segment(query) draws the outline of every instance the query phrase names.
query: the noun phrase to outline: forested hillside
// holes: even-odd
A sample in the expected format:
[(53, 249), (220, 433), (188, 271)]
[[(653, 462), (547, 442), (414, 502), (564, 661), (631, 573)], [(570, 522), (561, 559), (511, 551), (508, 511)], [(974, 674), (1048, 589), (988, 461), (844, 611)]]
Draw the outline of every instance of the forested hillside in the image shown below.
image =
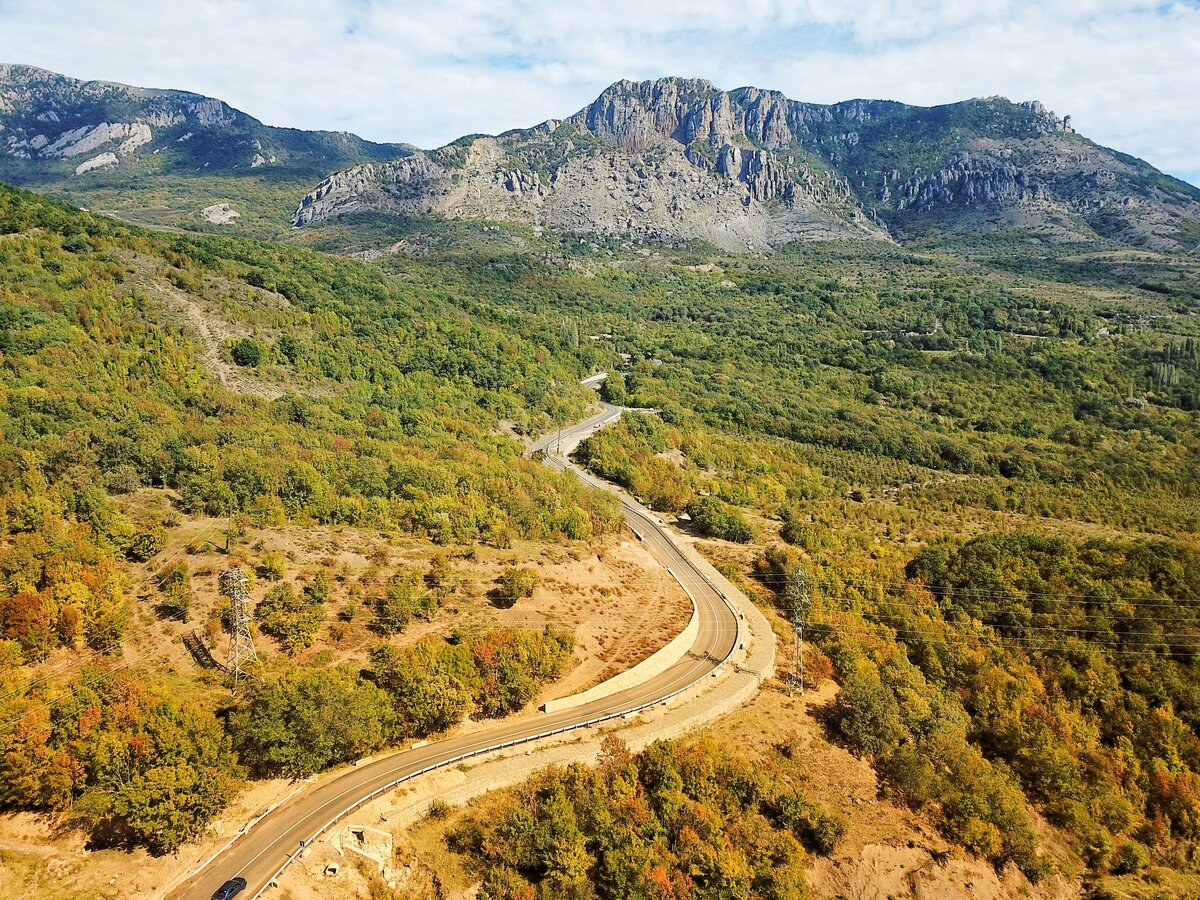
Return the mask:
[[(55, 810), (109, 838), (167, 851), (198, 835), (248, 778), (303, 775), (476, 718), (518, 711), (564, 670), (574, 642), (560, 629), (457, 627), (454, 582), (475, 552), (505, 552), (494, 605), (519, 604), (536, 581), (527, 564), (546, 547), (592, 547), (619, 530), (615, 503), (522, 457), (519, 438), (583, 416), (591, 399), (577, 379), (605, 367), (607, 400), (648, 409), (586, 440), (577, 457), (692, 531), (706, 554), (771, 612), (787, 647), (794, 610), (806, 616), (808, 684), (839, 685), (815, 714), (823, 743), (868, 761), (881, 798), (955, 847), (1033, 884), (1051, 877), (1105, 891), (1191, 890), (1200, 811), (1200, 674), (1196, 660), (1200, 590), (1200, 271), (1194, 258), (1129, 251), (1065, 251), (1046, 259), (1018, 240), (965, 241), (951, 252), (835, 243), (759, 256), (648, 248), (463, 225), (369, 263), (251, 240), (152, 234), (6, 188), (0, 191), (0, 424), (3, 428), (0, 764), (6, 809)], [(663, 745), (633, 756), (614, 743), (599, 768), (558, 771), (454, 819), (441, 846), (493, 896), (797, 897), (814, 855), (836, 862), (863, 826), (855, 811), (813, 801), (801, 749), (737, 747), (716, 729), (707, 743)], [(272, 648), (260, 682), (231, 703), (219, 680), (185, 666), (146, 670), (127, 637), (188, 616), (201, 571), (184, 557), (207, 534), (256, 575), (256, 634)], [(364, 534), (421, 542), (421, 561), (396, 564), (381, 548), (359, 575), (336, 556)], [(265, 542), (269, 528), (318, 534), (326, 550), (289, 557)], [(796, 714), (775, 682), (758, 699), (784, 734)], [(207, 627), (223, 640), (220, 605), (207, 604)]]
[[(581, 415), (588, 398), (578, 384), (582, 361), (550, 330), (516, 333), (470, 294), (320, 255), (236, 240), (179, 239), (142, 232), (8, 188), (0, 188), (0, 472), (0, 583), (0, 785), (4, 807), (59, 811), (162, 852), (196, 835), (229, 800), (244, 772), (232, 747), (255, 771), (305, 773), (357, 757), (400, 737), (448, 728), (470, 711), (494, 717), (521, 707), (563, 667), (570, 635), (497, 631), (460, 637), (443, 652), (450, 672), (435, 677), (425, 656), (379, 656), (371, 683), (353, 669), (332, 678), (319, 668), (278, 670), (226, 724), (213, 715), (224, 705), (211, 690), (174, 692), (158, 676), (138, 677), (139, 657), (123, 658), (123, 636), (150, 604), (134, 599), (131, 565), (161, 566), (157, 613), (166, 623), (188, 618), (192, 577), (180, 552), (162, 553), (175, 530), (195, 519), (222, 522), (233, 565), (252, 551), (236, 546), (239, 529), (276, 525), (350, 526), (444, 543), (591, 540), (618, 526), (613, 502), (520, 457), (520, 444), (499, 431), (500, 419), (525, 432)], [(287, 586), (258, 610), (262, 628), (294, 651), (311, 643), (330, 593), (329, 577), (320, 571), (298, 600)], [(380, 633), (395, 634), (415, 615), (429, 615), (430, 601), (400, 573), (379, 601)], [(168, 497), (166, 513), (142, 514), (134, 496)], [(282, 578), (287, 560), (269, 557), (257, 567), (268, 582)], [(506, 660), (504, 676), (474, 670), (472, 660)], [(332, 709), (358, 709), (354, 722), (330, 719)], [(308, 731), (285, 711), (308, 708)], [(426, 709), (439, 688), (445, 695), (438, 715)], [(325, 734), (346, 725), (354, 734)]]
[[(785, 619), (800, 607), (815, 643), (805, 660), (810, 683), (832, 675), (842, 688), (824, 715), (827, 738), (874, 762), (882, 797), (929, 818), (949, 841), (1037, 882), (1052, 872), (1085, 878), (1098, 890), (1140, 890), (1168, 871), (1189, 872), (1200, 806), (1195, 608), (1200, 584), (1197, 386), (1200, 286), (1194, 261), (1185, 258), (1083, 254), (1038, 262), (1001, 243), (950, 256), (831, 246), (762, 260), (709, 256), (588, 263), (589, 249), (565, 247), (560, 268), (497, 254), (490, 260), (493, 295), (524, 310), (573, 314), (593, 344), (628, 354), (624, 375), (604, 384), (608, 400), (658, 411), (633, 414), (582, 443), (576, 457), (705, 538), (705, 551)], [(561, 873), (515, 864), (492, 844), (463, 846), (499, 897), (523, 897), (531, 882), (549, 896)], [(605, 839), (585, 836), (583, 868), (598, 897), (629, 896), (613, 878), (649, 878)], [(667, 821), (664, 836), (673, 859), (686, 858), (688, 835)], [(745, 896), (782, 896), (735, 866)], [(695, 879), (668, 896), (709, 896), (712, 880)], [(462, 274), (464, 257), (447, 260)]]

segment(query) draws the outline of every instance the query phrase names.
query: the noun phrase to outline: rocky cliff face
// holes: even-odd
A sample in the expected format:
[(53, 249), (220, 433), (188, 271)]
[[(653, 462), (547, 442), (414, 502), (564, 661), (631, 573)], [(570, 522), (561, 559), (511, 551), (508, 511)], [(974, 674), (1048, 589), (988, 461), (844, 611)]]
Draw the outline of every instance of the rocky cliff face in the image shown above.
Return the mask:
[(740, 97), (714, 90), (707, 82), (666, 79), (643, 84), (619, 81), (585, 109), (563, 121), (550, 121), (536, 128), (465, 142), (385, 166), (362, 166), (330, 176), (302, 199), (293, 221), (299, 227), (355, 211), (376, 210), (519, 222), (561, 230), (610, 236), (625, 234), (652, 240), (705, 240), (730, 249), (762, 248), (804, 237), (826, 239), (887, 239), (887, 232), (857, 197), (846, 179), (818, 159), (796, 154), (785, 99), (778, 93), (752, 91)]
[(76, 167), (77, 175), (132, 156), (155, 142), (156, 135), (187, 123), (197, 128), (229, 128), (237, 122), (238, 113), (219, 101), (178, 92), (152, 91), (99, 82), (82, 82), (32, 67), (0, 65), (0, 153), (14, 159), (41, 160), (84, 158)]
[[(795, 178), (786, 177), (771, 155), (724, 145), (713, 160), (693, 160), (682, 147), (659, 144), (639, 151), (627, 135), (608, 150), (576, 152), (564, 145), (577, 144), (577, 139), (562, 135), (554, 168), (542, 171), (530, 163), (540, 155), (508, 138), (479, 138), (462, 147), (461, 161), (422, 152), (393, 163), (359, 166), (329, 176), (302, 199), (293, 221), (298, 227), (354, 212), (381, 211), (515, 222), (605, 236), (629, 235), (648, 240), (706, 240), (731, 249), (759, 248), (795, 238), (885, 238), (884, 232), (858, 209), (844, 181), (828, 174), (797, 171)], [(548, 132), (550, 141), (569, 125)]]
[(703, 80), (669, 78), (646, 82), (617, 81), (584, 109), (566, 119), (496, 137), (464, 141), (393, 164), (360, 167), (332, 175), (302, 199), (293, 221), (299, 227), (355, 211), (376, 210), (522, 222), (565, 230), (664, 239), (704, 239), (732, 249), (782, 244), (798, 238), (907, 239), (936, 226), (942, 234), (978, 229), (984, 212), (989, 226), (1053, 232), (1056, 239), (1095, 240), (1098, 234), (1165, 251), (1190, 247), (1200, 223), (1200, 191), (1157, 172), (1146, 163), (1103, 148), (1075, 134), (1069, 122), (1034, 102), (1015, 104), (997, 97), (926, 109), (887, 101), (855, 100), (828, 106), (794, 101), (777, 92), (750, 88), (722, 92)]
[(944, 167), (927, 175), (917, 175), (896, 186), (894, 197), (886, 178), (876, 197), (884, 203), (891, 202), (896, 210), (913, 209), (925, 211), (938, 206), (949, 206), (954, 204), (1017, 203), (1047, 199), (1046, 189), (1030, 172), (1003, 161), (963, 154), (954, 158)]

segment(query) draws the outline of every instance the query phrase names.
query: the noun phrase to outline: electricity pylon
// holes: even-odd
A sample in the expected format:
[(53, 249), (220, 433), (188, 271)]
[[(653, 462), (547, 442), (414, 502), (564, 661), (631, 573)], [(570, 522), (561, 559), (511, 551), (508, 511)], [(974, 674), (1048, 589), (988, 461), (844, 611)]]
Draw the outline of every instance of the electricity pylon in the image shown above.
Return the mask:
[(232, 679), (232, 693), (236, 695), (239, 680), (250, 676), (246, 669), (258, 660), (249, 627), (248, 591), (249, 577), (241, 567), (236, 566), (221, 574), (219, 581), (221, 593), (230, 599), (230, 640), (226, 664)]
[(784, 599), (793, 631), (792, 666), (787, 680), (790, 692), (804, 693), (804, 630), (811, 603), (807, 575), (801, 568), (793, 568), (785, 574)]

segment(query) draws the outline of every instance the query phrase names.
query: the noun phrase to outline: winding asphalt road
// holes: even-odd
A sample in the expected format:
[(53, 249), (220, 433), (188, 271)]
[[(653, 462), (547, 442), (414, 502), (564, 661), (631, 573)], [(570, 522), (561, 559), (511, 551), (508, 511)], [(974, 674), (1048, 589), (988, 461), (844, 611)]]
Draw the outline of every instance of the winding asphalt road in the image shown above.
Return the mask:
[[(464, 758), (604, 721), (659, 703), (692, 686), (721, 666), (739, 644), (739, 620), (732, 608), (669, 537), (663, 524), (648, 510), (620, 494), (626, 520), (658, 562), (671, 569), (693, 595), (700, 615), (700, 631), (690, 651), (674, 666), (638, 686), (572, 709), (514, 722), (498, 722), (495, 727), (380, 757), (317, 783), (269, 813), (170, 895), (181, 900), (207, 900), (225, 880), (240, 874), (249, 884), (242, 897), (258, 897), (296, 853), (356, 806), (428, 770), (456, 763)], [(541, 441), (532, 449), (547, 451), (546, 463), (561, 471), (573, 471), (589, 484), (604, 485), (553, 454), (557, 443), (570, 444), (621, 416), (620, 408), (605, 404), (603, 412)]]

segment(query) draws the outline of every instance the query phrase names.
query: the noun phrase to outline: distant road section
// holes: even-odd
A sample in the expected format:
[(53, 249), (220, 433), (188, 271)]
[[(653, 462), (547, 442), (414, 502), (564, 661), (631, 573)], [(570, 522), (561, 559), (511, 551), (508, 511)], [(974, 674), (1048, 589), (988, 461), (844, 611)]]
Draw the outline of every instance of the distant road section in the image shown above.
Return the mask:
[[(718, 669), (740, 645), (742, 626), (740, 617), (707, 575), (675, 544), (662, 522), (649, 510), (620, 493), (626, 520), (658, 562), (670, 569), (694, 596), (701, 622), (694, 644), (677, 664), (641, 684), (581, 706), (517, 722), (498, 723), (494, 728), (387, 755), (317, 783), (263, 818), (171, 895), (186, 900), (207, 900), (224, 881), (240, 874), (249, 881), (245, 897), (258, 897), (298, 852), (357, 806), (420, 774), (481, 754), (609, 720), (658, 704), (688, 689)], [(548, 464), (561, 471), (574, 471), (582, 480), (600, 487), (605, 486), (556, 454), (560, 446), (567, 452), (586, 436), (620, 417), (622, 409), (605, 403), (602, 412), (539, 441), (530, 451), (545, 450)], [(582, 382), (594, 386), (603, 380), (603, 372)]]

